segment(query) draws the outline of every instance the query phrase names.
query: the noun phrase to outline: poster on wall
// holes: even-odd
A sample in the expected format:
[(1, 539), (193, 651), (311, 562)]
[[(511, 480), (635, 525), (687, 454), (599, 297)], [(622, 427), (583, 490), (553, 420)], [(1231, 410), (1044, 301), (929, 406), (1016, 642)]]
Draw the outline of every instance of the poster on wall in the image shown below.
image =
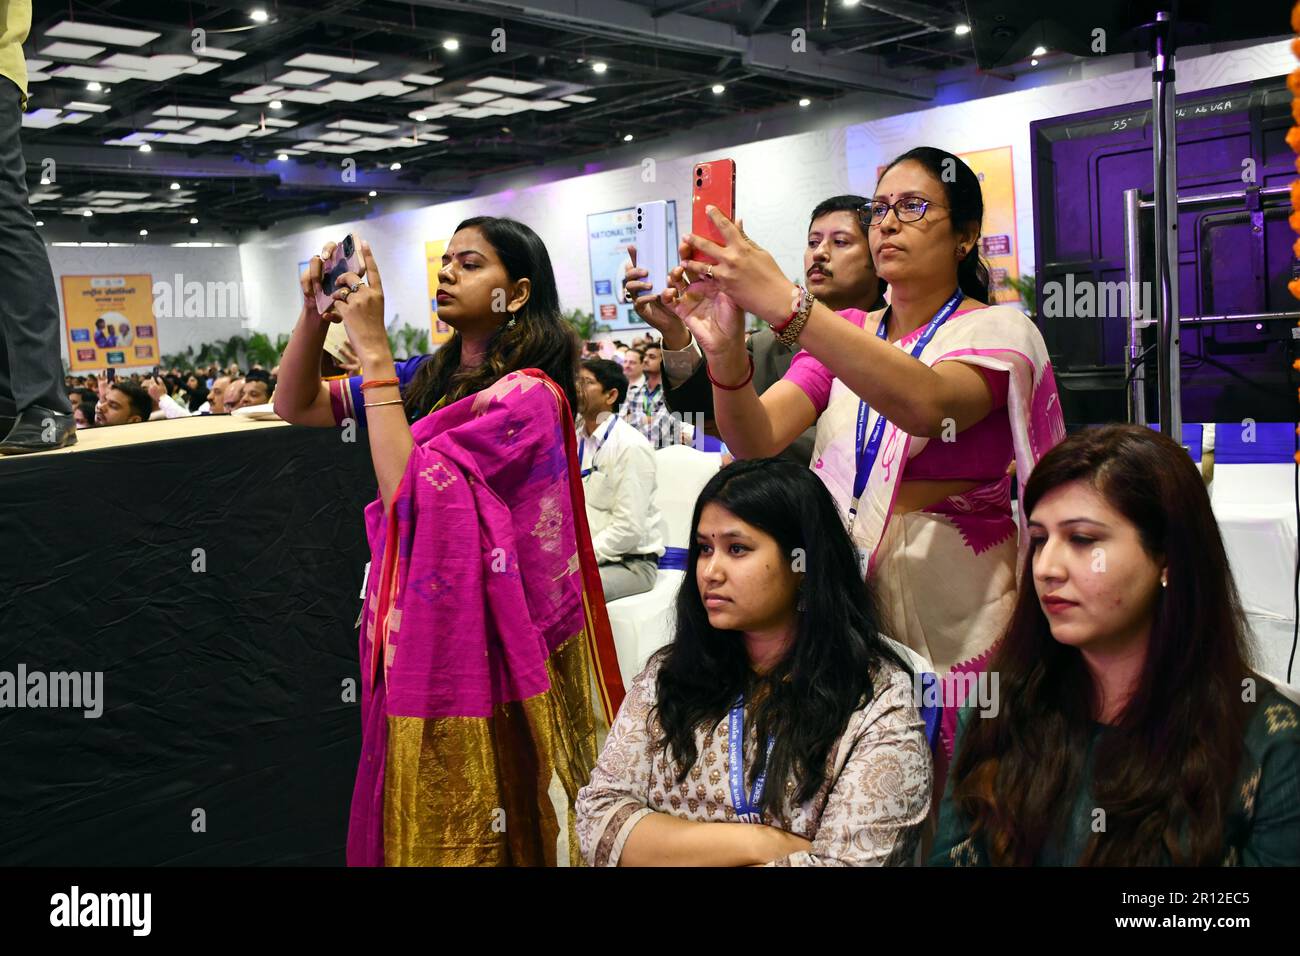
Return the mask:
[[(628, 208), (588, 215), (589, 256), (591, 269), (593, 312), (596, 322), (617, 330), (647, 327), (630, 305), (620, 300), (623, 265), (627, 258), (626, 246), (635, 243), (636, 233), (635, 206)], [(668, 262), (676, 263), (678, 240), (675, 200), (667, 202), (666, 232)]]
[(429, 342), (431, 348), (444, 344), (452, 337), (453, 329), (438, 318), (436, 296), (439, 283), (438, 275), (442, 265), (441, 261), (449, 240), (448, 239), (426, 241), (425, 248), (428, 298), (430, 305), (430, 313), (431, 329)]
[(151, 276), (146, 274), (111, 276), (91, 276), (69, 275), (62, 277), (64, 317), (71, 371), (98, 371), (108, 367), (130, 368), (151, 368), (161, 361), (154, 314)]
[(980, 180), (984, 204), (984, 219), (981, 240), (981, 252), (989, 267), (993, 303), (1014, 303), (1019, 301), (1019, 294), (1007, 284), (1007, 277), (1019, 278), (1019, 266), (1011, 146), (1007, 146), (957, 155), (970, 166)]
[[(993, 304), (1019, 302), (1019, 295), (1006, 283), (1007, 277), (1019, 277), (1019, 266), (1011, 146), (957, 154), (971, 169), (980, 181), (984, 207), (984, 217), (981, 240), (981, 254), (988, 264)], [(881, 165), (876, 167), (877, 181), (887, 167)]]

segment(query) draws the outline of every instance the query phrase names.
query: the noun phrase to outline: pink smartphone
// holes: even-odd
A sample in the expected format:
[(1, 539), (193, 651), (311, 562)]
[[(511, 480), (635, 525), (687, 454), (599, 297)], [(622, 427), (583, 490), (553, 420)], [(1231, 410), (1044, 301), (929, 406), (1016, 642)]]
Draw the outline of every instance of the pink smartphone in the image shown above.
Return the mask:
[(359, 251), (359, 246), (353, 235), (349, 233), (337, 244), (329, 260), (323, 262), (321, 291), (316, 293), (316, 301), (319, 313), (323, 314), (332, 308), (336, 300), (332, 299), (331, 293), (336, 290), (336, 279), (345, 273), (351, 272), (358, 276), (364, 276), (364, 267)]
[[(694, 169), (692, 197), (692, 233), (710, 240), (720, 245), (725, 245), (726, 241), (705, 211), (708, 205), (716, 206), (728, 219), (735, 220), (735, 200), (736, 164), (732, 160), (724, 159), (699, 164)], [(715, 265), (715, 259), (693, 249), (691, 259)]]

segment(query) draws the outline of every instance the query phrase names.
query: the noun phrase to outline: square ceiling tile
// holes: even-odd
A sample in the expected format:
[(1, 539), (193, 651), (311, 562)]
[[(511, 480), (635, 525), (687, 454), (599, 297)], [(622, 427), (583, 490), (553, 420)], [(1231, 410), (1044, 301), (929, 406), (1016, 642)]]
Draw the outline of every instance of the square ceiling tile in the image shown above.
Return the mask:
[(489, 76), (468, 82), (469, 86), (480, 89), (491, 90), (506, 94), (518, 95), (531, 93), (544, 89), (545, 84), (496, 76)]
[(401, 81), (424, 86), (431, 86), (443, 82), (443, 78), (431, 75), (413, 73), (409, 73), (402, 76)]
[(71, 101), (66, 104), (66, 108), (86, 112), (100, 113), (108, 111), (111, 108), (106, 104), (85, 102), (81, 101)]
[(562, 100), (576, 104), (586, 104), (596, 102), (596, 98), (580, 94), (570, 94), (561, 97)]
[(87, 60), (104, 52), (106, 47), (59, 41), (48, 45), (40, 50), (41, 54), (59, 59)]
[(333, 94), (309, 90), (288, 90), (278, 95), (278, 98), (284, 101), (318, 105), (335, 101)]
[(274, 82), (294, 86), (311, 86), (329, 79), (329, 74), (302, 70), (291, 70), (274, 78)]
[(129, 29), (81, 21), (65, 20), (46, 30), (44, 35), (65, 39), (80, 39), (112, 44), (112, 45), (138, 47), (157, 39), (162, 35), (155, 32)]
[(153, 115), (174, 118), (187, 118), (211, 120), (217, 120), (226, 118), (235, 114), (237, 110), (224, 108), (198, 107), (181, 105), (163, 107), (154, 111)]
[(158, 129), (168, 131), (177, 131), (193, 125), (194, 120), (184, 119), (159, 119), (146, 124), (146, 128), (153, 129)]
[(230, 49), (223, 49), (217, 48), (204, 44), (201, 48), (195, 51), (198, 55), (213, 58), (230, 61), (240, 59), (246, 55), (244, 52)]
[(530, 102), (530, 108), (537, 111), (548, 112), (567, 108), (571, 105), (558, 100), (536, 100)]
[(216, 62), (206, 61), (202, 61), (184, 69), (182, 72), (186, 74), (197, 75), (201, 75), (220, 68), (221, 64)]
[(340, 130), (333, 130), (320, 134), (316, 137), (319, 141), (324, 142), (343, 143), (358, 139), (360, 134), (352, 132), (348, 132)]
[(501, 97), (500, 93), (489, 92), (485, 91), (472, 91), (455, 96), (456, 100), (472, 104), (482, 104)]
[(318, 54), (308, 53), (299, 56), (285, 62), (285, 66), (322, 70), (334, 73), (341, 73), (354, 74), (366, 71), (378, 65), (378, 61), (372, 61)]
[(380, 133), (389, 132), (399, 129), (398, 124), (376, 123), (347, 119), (343, 119), (327, 124), (327, 128), (333, 129), (348, 130), (364, 133)]
[(112, 84), (139, 78), (139, 74), (117, 69), (95, 67), (80, 65), (64, 65), (50, 70), (49, 74), (55, 77)]

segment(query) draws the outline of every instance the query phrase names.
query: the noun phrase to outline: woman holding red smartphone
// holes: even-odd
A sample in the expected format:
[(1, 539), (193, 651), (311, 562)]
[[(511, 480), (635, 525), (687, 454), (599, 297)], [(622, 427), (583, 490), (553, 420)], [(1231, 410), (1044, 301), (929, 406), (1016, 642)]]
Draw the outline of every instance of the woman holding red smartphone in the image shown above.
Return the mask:
[[(862, 215), (877, 273), (890, 284), (891, 306), (877, 312), (832, 311), (784, 275), (775, 260), (716, 210), (711, 211), (726, 244), (691, 235), (680, 245), (682, 259), (660, 299), (684, 319), (707, 357), (719, 432), (737, 458), (775, 456), (807, 427), (817, 426), (813, 466), (846, 515), (865, 572), (873, 577), (893, 636), (929, 658), (949, 689), (962, 687), (955, 674), (980, 670), (1007, 622), (1016, 597), (1017, 561), (1026, 543), (1011, 516), (1009, 467), (1013, 463), (1022, 488), (1037, 459), (1065, 435), (1047, 350), (1035, 325), (1015, 308), (990, 305), (988, 274), (977, 252), (984, 207), (978, 178), (956, 155), (923, 146), (901, 155), (887, 167)], [(759, 397), (750, 383), (753, 368), (744, 346), (743, 312), (759, 315), (785, 342), (802, 346), (785, 377)], [(947, 708), (943, 738), (950, 754), (955, 708)], [(701, 252), (715, 263), (692, 261)]]
[[(347, 853), (351, 865), (576, 865), (581, 861), (573, 806), (595, 763), (597, 735), (621, 702), (622, 690), (583, 503), (573, 420), (577, 340), (562, 319), (550, 256), (532, 229), (512, 220), (480, 216), (461, 223), (448, 245), (439, 274), (438, 313), (456, 332), (435, 354), (395, 363), (386, 336), (383, 279), (369, 243), (359, 243), (368, 285), (353, 271), (338, 276), (333, 305), (322, 317), (315, 300), (323, 276), (319, 257), (302, 276), (303, 310), (281, 364), (275, 411), (290, 422), (324, 427), (366, 425), (380, 495), (364, 512), (371, 555), (360, 634), (362, 751), (353, 795)], [(329, 320), (345, 324), (364, 374), (326, 384), (320, 380), (320, 357)]]

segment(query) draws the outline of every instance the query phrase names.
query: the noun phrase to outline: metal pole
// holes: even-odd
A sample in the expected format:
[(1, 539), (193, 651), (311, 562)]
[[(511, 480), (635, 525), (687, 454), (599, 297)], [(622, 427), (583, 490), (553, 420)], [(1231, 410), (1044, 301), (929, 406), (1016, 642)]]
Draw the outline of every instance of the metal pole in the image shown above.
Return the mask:
[(1127, 303), (1128, 341), (1124, 356), (1125, 380), (1128, 384), (1128, 399), (1127, 418), (1129, 423), (1147, 425), (1145, 400), (1145, 370), (1142, 358), (1142, 329), (1149, 325), (1150, 316), (1143, 315), (1141, 289), (1140, 192), (1136, 187), (1124, 191), (1124, 226)]
[(1158, 10), (1152, 35), (1153, 59), (1152, 87), (1153, 177), (1155, 225), (1155, 256), (1154, 263), (1160, 424), (1163, 432), (1180, 443), (1182, 438), (1180, 379), (1180, 330), (1178, 300), (1178, 247), (1177, 232), (1178, 210), (1177, 193), (1174, 48), (1171, 13)]

